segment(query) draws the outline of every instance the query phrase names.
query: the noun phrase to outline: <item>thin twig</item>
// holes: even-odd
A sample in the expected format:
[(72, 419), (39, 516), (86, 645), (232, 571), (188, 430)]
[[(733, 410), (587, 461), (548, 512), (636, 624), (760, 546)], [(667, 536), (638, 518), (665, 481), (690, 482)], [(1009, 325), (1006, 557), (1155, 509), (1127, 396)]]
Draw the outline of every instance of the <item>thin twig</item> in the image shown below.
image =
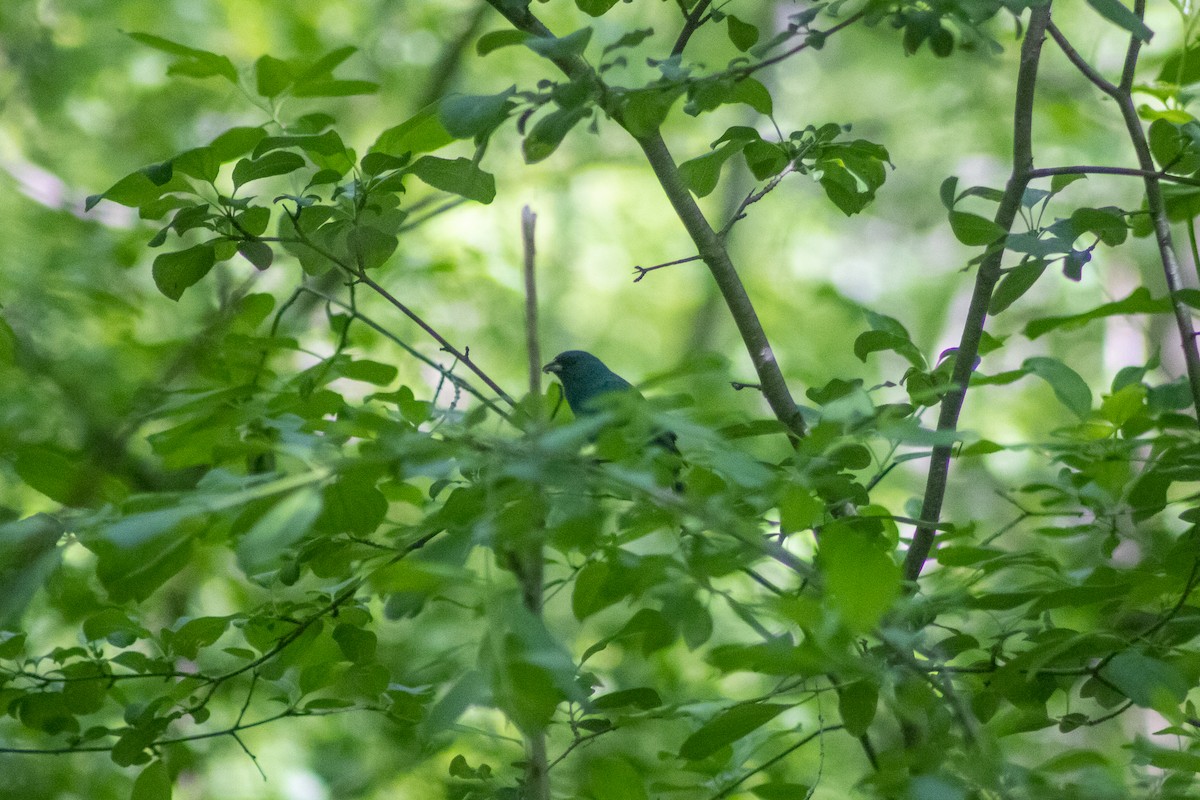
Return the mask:
[(834, 725), (823, 726), (757, 767), (748, 771), (737, 779), (728, 784), (715, 794), (711, 796), (710, 800), (719, 800), (730, 795), (735, 789), (751, 777), (768, 769), (808, 743), (826, 733), (843, 729), (843, 725), (838, 724)]
[(681, 55), (695, 32), (707, 20), (706, 13), (711, 4), (711, 0), (699, 0), (690, 12), (686, 15), (684, 25), (677, 38), (671, 50), (671, 56)]
[(700, 260), (702, 256), (696, 255), (691, 256), (647, 267), (634, 265), (634, 271), (637, 277), (634, 278), (634, 283), (640, 282), (649, 272), (672, 266), (695, 261)]

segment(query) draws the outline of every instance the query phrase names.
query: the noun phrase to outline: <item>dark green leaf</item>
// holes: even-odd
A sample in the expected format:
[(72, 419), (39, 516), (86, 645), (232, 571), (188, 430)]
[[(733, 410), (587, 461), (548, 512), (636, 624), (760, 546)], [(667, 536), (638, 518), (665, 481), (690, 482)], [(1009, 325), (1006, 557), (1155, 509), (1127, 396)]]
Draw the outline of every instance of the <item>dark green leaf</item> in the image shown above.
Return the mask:
[(274, 151), (256, 159), (248, 159), (244, 158), (235, 165), (233, 172), (233, 185), (238, 188), (247, 183), (269, 177), (290, 173), (305, 166), (305, 160), (299, 154), (283, 151)]
[(728, 36), (730, 40), (739, 51), (746, 52), (759, 41), (759, 31), (757, 27), (740, 19), (731, 14), (726, 16)]
[(563, 37), (530, 37), (523, 42), (533, 51), (547, 58), (564, 58), (574, 56), (581, 56), (585, 50), (593, 32), (592, 27), (585, 27)]
[(495, 95), (452, 95), (442, 100), (438, 111), (440, 120), (448, 133), (456, 138), (465, 139), (492, 132), (506, 119), (512, 108), (512, 97), (515, 93), (515, 86)]
[(498, 49), (523, 43), (532, 37), (529, 33), (509, 28), (490, 32), (482, 35), (476, 45), (476, 51), (478, 55), (485, 56)]
[(722, 748), (744, 737), (768, 722), (790, 707), (782, 704), (750, 703), (735, 706), (719, 714), (690, 735), (681, 745), (679, 754), (681, 758), (691, 761), (700, 760), (706, 758)]
[(290, 67), (286, 62), (268, 55), (264, 55), (255, 62), (256, 90), (260, 95), (270, 98), (275, 97), (285, 90), (293, 82), (293, 75)]
[(602, 16), (616, 4), (617, 0), (575, 0), (577, 6), (580, 10), (589, 15), (595, 17)]
[(1143, 42), (1150, 42), (1154, 32), (1144, 24), (1141, 19), (1119, 0), (1087, 0), (1088, 4), (1101, 15), (1113, 23), (1122, 28)]
[(254, 576), (278, 567), (281, 557), (288, 548), (305, 536), (321, 511), (322, 503), (321, 494), (314, 488), (304, 488), (288, 494), (272, 506), (239, 541), (236, 549), (239, 566), (247, 575)]
[(363, 80), (346, 80), (328, 79), (297, 82), (293, 88), (292, 94), (297, 97), (307, 98), (316, 97), (339, 97), (363, 95), (376, 93), (380, 87), (379, 83)]
[(407, 170), (427, 184), (437, 189), (459, 195), (484, 204), (492, 202), (496, 195), (495, 180), (492, 175), (482, 170), (469, 159), (463, 158), (450, 160), (424, 155)]
[(1154, 709), (1170, 717), (1178, 717), (1179, 706), (1187, 696), (1190, 687), (1188, 682), (1176, 668), (1165, 662), (1145, 655), (1135, 650), (1127, 650), (1114, 657), (1100, 673), (1138, 706)]
[(527, 163), (536, 163), (548, 157), (559, 145), (568, 132), (580, 121), (590, 114), (588, 107), (571, 107), (558, 109), (541, 118), (526, 137), (522, 145), (524, 157)]
[(1007, 271), (993, 293), (989, 307), (989, 314), (996, 315), (1005, 310), (1028, 291), (1046, 270), (1047, 266), (1045, 260), (1037, 259), (1020, 264)]
[(867, 680), (859, 680), (838, 690), (838, 703), (839, 713), (847, 732), (853, 736), (860, 737), (866, 733), (876, 714), (879, 692), (875, 684)]
[(665, 89), (651, 88), (630, 91), (624, 94), (624, 123), (629, 132), (635, 136), (644, 136), (652, 134), (660, 128), (674, 104), (685, 91), (682, 86), (673, 86)]
[(238, 243), (238, 253), (248, 260), (259, 271), (265, 270), (272, 265), (274, 253), (270, 246), (263, 242), (257, 241), (246, 241)]
[(154, 261), (152, 272), (155, 283), (161, 293), (173, 300), (179, 300), (185, 290), (203, 278), (213, 266), (216, 260), (214, 247), (209, 244), (200, 244), (182, 251), (160, 254)]
[(237, 84), (238, 80), (237, 72), (232, 63), (227, 57), (179, 44), (161, 37), (139, 32), (129, 32), (128, 36), (141, 43), (167, 53), (180, 57), (180, 61), (175, 62), (168, 71), (172, 74), (181, 74), (200, 78), (214, 76), (224, 77), (232, 83)]

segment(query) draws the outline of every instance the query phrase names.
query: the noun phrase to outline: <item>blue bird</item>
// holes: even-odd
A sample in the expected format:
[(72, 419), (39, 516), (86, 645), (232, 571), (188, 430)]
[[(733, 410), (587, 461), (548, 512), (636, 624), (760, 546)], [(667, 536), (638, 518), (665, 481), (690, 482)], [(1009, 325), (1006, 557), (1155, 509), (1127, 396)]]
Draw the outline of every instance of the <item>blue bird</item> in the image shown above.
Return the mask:
[[(577, 419), (604, 411), (603, 404), (596, 401), (608, 393), (628, 391), (640, 398), (640, 393), (627, 381), (608, 368), (600, 359), (588, 352), (577, 350), (570, 350), (561, 353), (543, 367), (543, 372), (556, 375), (561, 381), (564, 397)], [(677, 436), (672, 431), (662, 431), (654, 436), (652, 442), (672, 453), (679, 453), (676, 443)]]

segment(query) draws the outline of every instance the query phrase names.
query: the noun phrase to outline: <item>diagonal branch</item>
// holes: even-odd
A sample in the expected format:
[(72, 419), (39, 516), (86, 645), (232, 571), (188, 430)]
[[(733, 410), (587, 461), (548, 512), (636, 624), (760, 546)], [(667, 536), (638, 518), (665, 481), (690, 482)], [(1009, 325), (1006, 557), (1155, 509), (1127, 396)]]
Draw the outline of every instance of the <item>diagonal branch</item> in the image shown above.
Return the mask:
[[(1038, 67), (1047, 28), (1050, 24), (1050, 9), (1048, 5), (1032, 10), (1021, 54), (1016, 89), (1013, 129), (1013, 167), (994, 221), (1007, 233), (1016, 220), (1033, 165), (1032, 142), (1032, 114)], [(997, 246), (981, 261), (956, 355), (951, 385), (941, 402), (937, 428), (939, 432), (956, 430), (970, 379), (975, 367), (993, 291), (1000, 276), (1003, 248)], [(948, 484), (949, 468), (953, 444), (941, 444), (933, 447), (920, 518), (929, 522), (917, 528), (905, 558), (903, 575), (911, 582), (918, 578), (933, 544)]]
[[(660, 132), (656, 131), (642, 134), (631, 134), (642, 149), (662, 187), (720, 290), (733, 317), (761, 383), (764, 396), (775, 415), (794, 437), (805, 435), (805, 424), (790, 391), (751, 301), (721, 237), (711, 226), (687, 188)], [(526, 7), (498, 0), (486, 0), (517, 29), (539, 36), (554, 35)], [(580, 56), (562, 56), (549, 59), (570, 78), (588, 78), (599, 83), (593, 69)], [(602, 96), (601, 103), (606, 112), (624, 127), (623, 115), (617, 104)]]

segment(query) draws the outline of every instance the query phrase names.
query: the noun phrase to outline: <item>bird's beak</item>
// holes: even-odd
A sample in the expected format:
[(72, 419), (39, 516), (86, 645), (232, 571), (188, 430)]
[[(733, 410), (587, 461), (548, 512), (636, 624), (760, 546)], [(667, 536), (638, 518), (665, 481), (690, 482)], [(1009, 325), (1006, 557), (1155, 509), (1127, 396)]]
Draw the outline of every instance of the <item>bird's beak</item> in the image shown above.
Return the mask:
[(542, 370), (544, 373), (557, 374), (561, 373), (562, 367), (560, 363), (555, 359), (544, 366)]

